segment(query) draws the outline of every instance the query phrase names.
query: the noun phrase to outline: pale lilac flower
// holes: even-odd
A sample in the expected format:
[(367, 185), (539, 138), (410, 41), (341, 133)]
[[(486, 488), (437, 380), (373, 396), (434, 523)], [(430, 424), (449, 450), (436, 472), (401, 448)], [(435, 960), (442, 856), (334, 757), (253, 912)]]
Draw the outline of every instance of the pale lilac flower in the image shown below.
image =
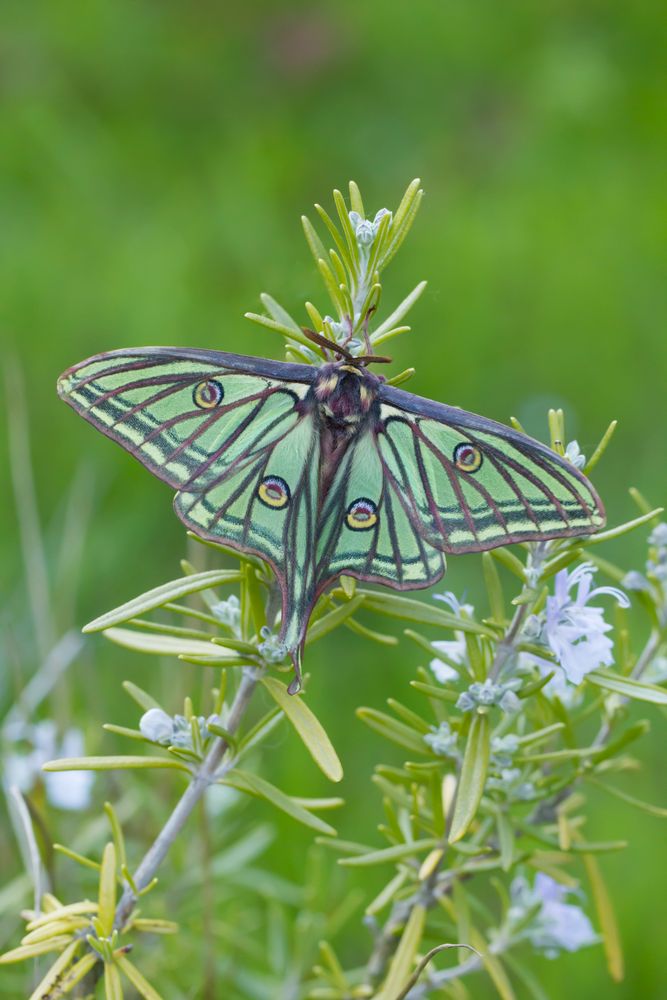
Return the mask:
[(667, 522), (661, 522), (652, 531), (648, 539), (649, 545), (650, 545), (660, 548), (667, 548)]
[(588, 918), (580, 906), (565, 901), (571, 891), (543, 873), (537, 873), (532, 889), (525, 878), (514, 879), (511, 886), (512, 904), (507, 914), (510, 926), (520, 924), (530, 910), (539, 907), (527, 926), (520, 931), (517, 939), (522, 938), (529, 940), (536, 949), (543, 952), (549, 957), (556, 957), (561, 950), (573, 952), (599, 941)]
[(455, 756), (456, 752), (457, 734), (451, 730), (451, 728), (447, 722), (441, 722), (438, 727), (431, 727), (432, 732), (425, 734), (423, 738), (425, 743), (439, 756)]
[[(600, 607), (592, 607), (588, 604), (594, 597), (606, 594), (614, 597), (622, 607), (629, 607), (628, 597), (616, 587), (601, 587), (590, 589), (595, 568), (591, 563), (583, 563), (570, 573), (564, 568), (555, 577), (554, 595), (547, 598), (546, 607), (542, 622), (541, 640), (555, 655), (557, 662), (568, 682), (575, 685), (580, 684), (587, 673), (601, 666), (613, 665), (613, 643), (607, 634), (613, 627), (604, 620), (603, 611)], [(543, 673), (553, 671), (554, 663), (533, 654), (524, 654), (527, 658), (538, 664)]]
[(650, 592), (651, 586), (649, 582), (643, 574), (634, 570), (626, 573), (622, 580), (622, 585), (627, 589), (633, 591), (645, 591)]
[(173, 731), (173, 718), (160, 708), (151, 708), (144, 713), (141, 718), (139, 724), (139, 728), (143, 736), (149, 741), (163, 745), (170, 745)]
[(3, 781), (7, 786), (14, 785), (24, 794), (30, 793), (39, 780), (43, 781), (48, 801), (57, 808), (73, 811), (86, 809), (90, 802), (94, 776), (90, 771), (70, 772), (42, 772), (42, 766), (49, 760), (61, 757), (80, 757), (85, 753), (83, 734), (79, 729), (71, 728), (65, 731), (62, 739), (58, 739), (56, 723), (51, 720), (42, 720), (34, 724), (17, 721), (5, 726), (4, 735), (11, 743), (25, 745), (25, 751), (18, 748), (5, 755)]
[[(152, 742), (165, 746), (181, 747), (187, 749), (193, 749), (191, 724), (189, 719), (182, 715), (171, 716), (159, 708), (153, 708), (145, 712), (139, 723), (139, 728), (143, 736)], [(207, 727), (207, 722), (217, 717), (210, 716), (208, 720), (200, 715), (197, 720), (202, 739), (206, 740), (210, 734)]]
[[(432, 646), (451, 660), (457, 663), (463, 664), (466, 656), (466, 645), (464, 636), (462, 632), (457, 632), (455, 640), (439, 640), (432, 642)], [(430, 668), (436, 679), (443, 684), (459, 679), (459, 672), (453, 667), (441, 659), (435, 658), (430, 661)]]
[(470, 604), (461, 602), (452, 591), (447, 591), (441, 594), (435, 594), (434, 599), (440, 601), (448, 606), (454, 614), (460, 617), (464, 617), (471, 618), (474, 613), (474, 606)]
[(578, 469), (583, 469), (586, 464), (586, 456), (581, 451), (578, 443), (575, 439), (567, 444), (565, 451), (565, 457)]
[[(94, 775), (89, 771), (73, 771), (71, 772), (45, 772), (43, 776), (47, 797), (51, 804), (63, 810), (76, 811), (84, 810), (90, 803)], [(85, 752), (83, 733), (78, 729), (70, 728), (65, 732), (60, 745), (56, 747), (56, 756), (69, 757), (79, 757), (84, 756)]]
[[(447, 658), (455, 663), (463, 665), (467, 657), (467, 648), (463, 631), (455, 630), (453, 640), (438, 640), (431, 643), (437, 650), (443, 653)], [(435, 594), (434, 598), (446, 604), (456, 616), (472, 618), (475, 609), (472, 605), (460, 602), (453, 592), (446, 592), (442, 594)], [(459, 672), (450, 664), (435, 657), (430, 663), (430, 668), (437, 680), (441, 683), (445, 684), (459, 679)]]

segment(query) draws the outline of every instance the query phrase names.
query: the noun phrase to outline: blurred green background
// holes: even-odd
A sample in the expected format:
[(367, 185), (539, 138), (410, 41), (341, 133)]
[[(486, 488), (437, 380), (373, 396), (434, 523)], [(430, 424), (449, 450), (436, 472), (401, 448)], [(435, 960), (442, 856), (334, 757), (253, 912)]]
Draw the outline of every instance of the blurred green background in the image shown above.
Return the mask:
[[(243, 4), (133, 0), (3, 1), (0, 47), (0, 201), (0, 331), (4, 356), (18, 357), (25, 380), (19, 394), (30, 420), (31, 462), (51, 566), (61, 557), (67, 491), (77, 474), (82, 508), (93, 506), (75, 612), (56, 606), (60, 627), (81, 622), (176, 574), (186, 543), (165, 487), (58, 403), (53, 386), (60, 371), (90, 354), (127, 345), (188, 345), (280, 357), (281, 341), (241, 318), (267, 290), (305, 322), (304, 298), (327, 309), (298, 221), (316, 200), (330, 208), (330, 190), (356, 179), (370, 211), (395, 206), (410, 178), (420, 175), (427, 194), (415, 228), (384, 279), (386, 308), (424, 277), (430, 283), (412, 316), (413, 333), (395, 343), (396, 371), (415, 365), (410, 390), (506, 421), (514, 413), (533, 434), (544, 436), (546, 407), (566, 406), (570, 435), (589, 453), (612, 417), (621, 421), (613, 447), (595, 475), (612, 524), (635, 514), (626, 487), (636, 484), (655, 505), (667, 499), (665, 453), (667, 351), (664, 232), (665, 116), (664, 101), (665, 22), (657, 4), (550, 3), (431, 0), (280, 4), (256, 0)], [(601, 798), (589, 817), (590, 839), (629, 838), (630, 850), (603, 860), (620, 917), (629, 968), (624, 985), (608, 983), (600, 949), (535, 965), (547, 990), (579, 1000), (599, 988), (618, 1000), (667, 996), (662, 947), (667, 930), (664, 882), (667, 848), (659, 822)], [(405, 696), (418, 659), (406, 642), (390, 652), (338, 633), (312, 656), (309, 695), (341, 752), (347, 775), (342, 791), (349, 803), (338, 822), (341, 835), (377, 844), (380, 796), (367, 803), (372, 764), (392, 753), (354, 718), (354, 706)], [(85, 726), (89, 752), (123, 752), (118, 740), (101, 732), (101, 720), (135, 726), (137, 714), (118, 688), (121, 678), (132, 677), (179, 708), (174, 689), (200, 688), (196, 668), (151, 663), (92, 639), (60, 694), (59, 713)], [(3, 653), (2, 702), (7, 706), (39, 662), (28, 614), (16, 512), (7, 474), (0, 498)], [(295, 741), (284, 734), (267, 764), (269, 777), (292, 793), (327, 794), (322, 781)], [(286, 820), (271, 854), (274, 869), (299, 882), (310, 836)], [(664, 740), (655, 735), (644, 744), (648, 764), (634, 785), (642, 797), (664, 798)], [(478, 559), (451, 559), (447, 587), (480, 600)], [(629, 568), (643, 564), (645, 532), (606, 550)], [(370, 941), (357, 919), (341, 946), (348, 962), (363, 961)], [(3, 835), (0, 871), (4, 883), (20, 868), (13, 841)], [(355, 874), (348, 882), (371, 894), (380, 883)], [(147, 824), (165, 817), (170, 784)], [(117, 793), (121, 778), (99, 786), (98, 798)], [(8, 469), (4, 414), (0, 458)], [(12, 419), (23, 422), (23, 410), (14, 399)], [(271, 813), (254, 804), (245, 818)], [(488, 996), (480, 978), (475, 996)]]

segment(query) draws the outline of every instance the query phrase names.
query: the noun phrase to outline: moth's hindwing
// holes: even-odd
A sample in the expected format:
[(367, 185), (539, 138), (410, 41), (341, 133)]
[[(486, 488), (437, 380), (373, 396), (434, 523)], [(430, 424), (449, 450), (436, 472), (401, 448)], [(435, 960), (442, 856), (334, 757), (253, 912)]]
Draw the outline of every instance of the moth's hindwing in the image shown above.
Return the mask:
[(319, 461), (319, 436), (312, 413), (302, 416), (279, 441), (268, 443), (250, 459), (199, 486), (195, 481), (188, 490), (178, 491), (174, 503), (176, 511), (185, 524), (200, 535), (226, 541), (234, 547), (260, 555), (271, 563), (280, 582), (283, 599), (283, 623), (280, 640), (293, 649), (303, 636), (312, 604), (315, 585), (315, 542)]
[(410, 589), (424, 587), (440, 578), (445, 569), (442, 554), (426, 540), (402, 501), (394, 484), (385, 475), (374, 432), (369, 428), (351, 443), (340, 465), (323, 506), (319, 524), (317, 558), (319, 586), (341, 574), (348, 574), (364, 580), (382, 582), (398, 589)]

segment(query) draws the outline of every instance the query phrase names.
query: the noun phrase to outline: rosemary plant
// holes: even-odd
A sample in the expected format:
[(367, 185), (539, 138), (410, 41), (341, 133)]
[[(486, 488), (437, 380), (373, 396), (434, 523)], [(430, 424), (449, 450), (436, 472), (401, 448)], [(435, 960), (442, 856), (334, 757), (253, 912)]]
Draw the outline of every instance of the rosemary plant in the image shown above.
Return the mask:
[[(212, 682), (205, 694), (163, 704), (129, 680), (122, 685), (135, 707), (135, 726), (104, 724), (124, 751), (108, 756), (63, 755), (43, 765), (48, 777), (70, 772), (154, 770), (168, 772), (178, 798), (166, 822), (141, 859), (129, 856), (122, 827), (141, 818), (141, 799), (104, 805), (109, 838), (93, 856), (74, 846), (53, 845), (72, 865), (97, 874), (94, 898), (59, 898), (45, 885), (43, 844), (35, 832), (29, 792), (5, 783), (36, 890), (22, 941), (0, 957), (0, 967), (37, 959), (31, 1000), (75, 996), (177, 996), (167, 978), (149, 981), (141, 970), (145, 934), (179, 934), (179, 923), (143, 912), (160, 895), (157, 880), (194, 810), (214, 788), (234, 791), (223, 801), (231, 839), (208, 873), (222, 894), (230, 884), (259, 891), (258, 906), (286, 904), (292, 916), (280, 926), (283, 961), (267, 962), (265, 949), (227, 925), (213, 930), (217, 952), (238, 953), (227, 979), (226, 996), (396, 1000), (432, 996), (467, 997), (467, 980), (484, 974), (502, 999), (546, 995), (524, 958), (528, 949), (549, 956), (601, 943), (612, 978), (623, 976), (623, 958), (613, 905), (603, 877), (603, 854), (627, 848), (623, 840), (591, 841), (585, 831), (589, 792), (600, 789), (651, 815), (665, 817), (667, 810), (637, 799), (617, 785), (617, 776), (638, 764), (628, 753), (650, 724), (627, 713), (629, 700), (650, 707), (667, 703), (667, 526), (635, 489), (636, 519), (587, 537), (498, 548), (477, 558), (487, 602), (477, 609), (450, 591), (418, 599), (360, 585), (347, 577), (321, 597), (308, 627), (306, 667), (317, 669), (316, 641), (342, 627), (355, 633), (357, 642), (402, 643), (414, 666), (410, 685), (422, 700), (417, 711), (388, 690), (388, 712), (360, 706), (358, 718), (405, 755), (402, 766), (378, 764), (373, 780), (380, 799), (377, 845), (340, 840), (326, 814), (345, 805), (339, 797), (307, 799), (289, 795), (262, 776), (262, 754), (276, 726), (290, 726), (314, 762), (333, 784), (343, 777), (339, 757), (304, 693), (291, 697), (281, 676), (292, 669), (275, 637), (276, 582), (263, 561), (190, 536), (202, 555), (181, 563), (182, 575), (130, 600), (84, 627), (125, 649), (196, 665)], [(351, 183), (349, 202), (334, 191), (335, 218), (316, 205), (330, 249), (306, 217), (303, 230), (331, 303), (326, 309), (305, 303), (308, 327), (352, 353), (371, 352), (410, 329), (403, 320), (426, 286), (422, 281), (383, 319), (381, 276), (412, 226), (423, 192), (414, 180), (396, 210), (367, 215), (357, 186)], [(237, 806), (243, 796), (258, 797), (307, 827), (322, 850), (306, 866), (304, 886), (296, 886), (255, 865), (267, 844), (265, 828)], [(367, 900), (355, 955), (336, 956), (336, 937), (358, 915), (359, 898), (340, 896), (335, 872), (374, 866), (385, 872), (384, 888)], [(321, 362), (321, 348), (273, 297), (261, 295), (265, 312), (247, 317), (282, 336), (289, 361)], [(628, 531), (649, 531), (646, 569), (626, 571), (599, 555), (606, 543)], [(567, 438), (562, 411), (549, 412), (549, 444), (588, 474), (603, 456), (615, 428), (613, 422), (589, 459)], [(178, 914), (180, 926), (194, 918), (190, 896)], [(191, 982), (196, 995), (214, 996), (210, 971), (206, 986)], [(644, 614), (644, 626), (627, 616), (631, 602)], [(375, 631), (376, 616), (386, 617), (390, 635)], [(413, 374), (410, 368), (389, 381), (399, 385)], [(206, 555), (216, 568), (201, 568)]]

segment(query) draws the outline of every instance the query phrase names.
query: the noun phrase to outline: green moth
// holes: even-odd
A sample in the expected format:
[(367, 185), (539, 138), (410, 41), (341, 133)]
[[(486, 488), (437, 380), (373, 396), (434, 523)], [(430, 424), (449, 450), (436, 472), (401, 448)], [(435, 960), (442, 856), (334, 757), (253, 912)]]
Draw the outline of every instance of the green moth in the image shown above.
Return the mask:
[(296, 676), (291, 691), (298, 690), (302, 649), (309, 617), (317, 598), (342, 574), (401, 590), (424, 588), (436, 582), (445, 572), (445, 553), (477, 552), (510, 543), (588, 534), (605, 525), (604, 508), (591, 483), (572, 464), (541, 443), (496, 422), (392, 387), (369, 369), (374, 357), (353, 357), (346, 350), (313, 335), (332, 359), (317, 366), (287, 363), (206, 350), (152, 347), (115, 351), (93, 357), (67, 370), (57, 382), (60, 396), (94, 426), (120, 444), (176, 491), (174, 507), (182, 522), (196, 534), (261, 557), (271, 565), (282, 592), (280, 639), (293, 660)]

